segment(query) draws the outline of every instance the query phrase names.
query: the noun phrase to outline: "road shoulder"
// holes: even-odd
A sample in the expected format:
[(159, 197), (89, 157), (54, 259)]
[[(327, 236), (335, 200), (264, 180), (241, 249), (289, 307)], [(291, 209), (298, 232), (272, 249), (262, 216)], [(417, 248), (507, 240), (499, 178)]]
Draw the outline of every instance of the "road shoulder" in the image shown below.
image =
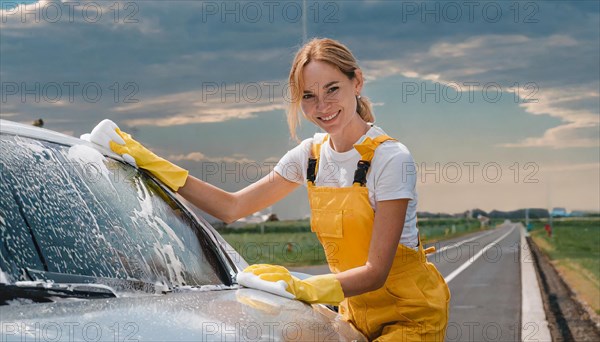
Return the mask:
[(555, 340), (574, 341), (600, 341), (600, 332), (583, 307), (575, 298), (573, 293), (560, 276), (546, 255), (542, 253), (533, 240), (528, 239), (534, 261), (538, 271), (542, 293), (542, 297), (545, 307), (550, 330)]
[(521, 236), (520, 241), (521, 247), (520, 252), (521, 274), (521, 296), (522, 300), (521, 319), (521, 341), (550, 341), (552, 340), (548, 323), (542, 299), (542, 295), (537, 277), (531, 250), (527, 242), (526, 237), (527, 233), (521, 224), (520, 231)]

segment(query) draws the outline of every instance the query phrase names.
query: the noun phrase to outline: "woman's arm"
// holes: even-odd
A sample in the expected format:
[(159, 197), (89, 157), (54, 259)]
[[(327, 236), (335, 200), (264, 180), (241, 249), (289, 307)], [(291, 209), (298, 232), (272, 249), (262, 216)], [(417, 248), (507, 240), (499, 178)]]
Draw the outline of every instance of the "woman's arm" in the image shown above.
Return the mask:
[(121, 131), (117, 125), (109, 119), (104, 119), (90, 133), (81, 137), (89, 141), (110, 149), (123, 157), (124, 161), (135, 166), (149, 171), (172, 190), (177, 192), (188, 201), (211, 215), (229, 223), (260, 210), (271, 205), (284, 197), (300, 185), (287, 180), (273, 171), (257, 182), (235, 193), (229, 193), (189, 175), (188, 171), (158, 156), (133, 139), (130, 134)]
[(244, 217), (269, 206), (280, 200), (297, 188), (300, 184), (289, 181), (274, 171), (271, 171), (267, 176), (237, 192), (233, 193), (225, 191), (217, 187), (196, 178), (190, 175), (183, 186), (176, 192), (200, 209), (217, 218), (227, 223), (231, 223), (242, 217)]
[(402, 232), (405, 220), (409, 199), (399, 199), (395, 200), (378, 201), (374, 219), (374, 226), (369, 251), (368, 259), (365, 265), (336, 274), (336, 278), (341, 284), (345, 297), (349, 297), (376, 290), (383, 286), (391, 268)]

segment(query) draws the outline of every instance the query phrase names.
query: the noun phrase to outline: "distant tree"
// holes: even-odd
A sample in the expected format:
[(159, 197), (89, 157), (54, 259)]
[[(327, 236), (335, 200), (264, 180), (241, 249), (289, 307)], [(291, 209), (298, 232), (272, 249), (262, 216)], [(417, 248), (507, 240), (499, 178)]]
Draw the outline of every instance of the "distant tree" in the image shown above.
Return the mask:
[[(519, 210), (510, 211), (506, 212), (493, 210), (489, 214), (489, 218), (520, 219), (524, 219), (526, 215), (525, 213), (525, 209), (517, 209)], [(547, 209), (531, 208), (529, 210), (529, 216), (531, 219), (542, 218), (546, 218), (550, 215)]]
[(439, 213), (421, 212), (417, 212), (417, 216), (423, 218), (449, 218), (453, 217), (452, 215), (445, 213)]
[(488, 213), (480, 209), (477, 208), (472, 210), (472, 216), (474, 217), (478, 217), (480, 215), (488, 217)]
[(33, 121), (32, 125), (38, 127), (42, 127), (44, 126), (44, 122), (43, 119), (39, 118), (39, 119)]
[(266, 221), (269, 222), (279, 221), (279, 219), (277, 215), (278, 214), (273, 213), (271, 214), (270, 214)]
[(223, 229), (228, 227), (227, 223), (223, 221), (216, 221), (211, 223), (214, 228), (217, 229)]

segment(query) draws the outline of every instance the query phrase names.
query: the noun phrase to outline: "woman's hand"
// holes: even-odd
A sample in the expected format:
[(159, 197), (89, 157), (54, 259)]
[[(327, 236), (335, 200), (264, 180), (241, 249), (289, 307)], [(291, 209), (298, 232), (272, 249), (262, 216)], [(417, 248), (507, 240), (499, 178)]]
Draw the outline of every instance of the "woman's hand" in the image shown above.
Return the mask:
[(314, 276), (301, 280), (293, 276), (285, 267), (265, 264), (256, 264), (248, 267), (242, 272), (238, 274), (237, 280), (240, 285), (272, 293), (287, 298), (300, 300), (309, 303), (315, 303), (337, 305), (344, 299), (344, 293), (340, 283), (336, 278), (334, 274), (330, 274)]
[(81, 138), (110, 149), (114, 152), (122, 156), (125, 161), (132, 165), (149, 171), (166, 185), (174, 191), (176, 191), (185, 184), (188, 177), (188, 171), (156, 155), (132, 138), (129, 134), (122, 132), (116, 124), (110, 120), (105, 119), (96, 126), (89, 135), (83, 135)]
[[(120, 128), (112, 121), (108, 119), (105, 119), (95, 126), (91, 133), (87, 133), (80, 136), (80, 139), (88, 141), (94, 143), (103, 147), (110, 150), (110, 142), (115, 142), (118, 144), (125, 144), (125, 142), (120, 135), (115, 131)], [(128, 163), (137, 168), (137, 166), (133, 157), (129, 155), (122, 155), (123, 159)]]

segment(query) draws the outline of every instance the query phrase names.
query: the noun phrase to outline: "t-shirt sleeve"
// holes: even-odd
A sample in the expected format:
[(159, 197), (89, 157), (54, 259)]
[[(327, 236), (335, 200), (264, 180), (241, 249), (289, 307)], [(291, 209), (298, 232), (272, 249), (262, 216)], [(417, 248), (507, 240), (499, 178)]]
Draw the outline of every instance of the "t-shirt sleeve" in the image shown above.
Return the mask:
[(273, 170), (286, 179), (299, 184), (305, 184), (307, 163), (313, 138), (309, 138), (304, 140), (294, 148), (290, 150), (282, 157)]
[[(376, 175), (375, 186), (375, 197), (377, 201), (399, 199), (415, 199), (416, 193), (417, 169), (411, 154), (403, 145), (397, 144), (388, 145), (383, 154), (379, 156), (380, 168), (380, 172)], [(383, 144), (380, 148), (384, 147)]]

